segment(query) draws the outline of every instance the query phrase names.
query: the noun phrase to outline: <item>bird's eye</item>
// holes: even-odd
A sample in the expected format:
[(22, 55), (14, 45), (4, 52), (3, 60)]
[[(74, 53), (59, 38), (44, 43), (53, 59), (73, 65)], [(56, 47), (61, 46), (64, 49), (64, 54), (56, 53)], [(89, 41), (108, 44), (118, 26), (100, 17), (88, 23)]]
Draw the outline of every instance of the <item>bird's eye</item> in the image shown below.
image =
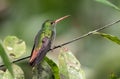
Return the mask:
[(51, 25), (55, 23), (53, 22), (51, 22)]

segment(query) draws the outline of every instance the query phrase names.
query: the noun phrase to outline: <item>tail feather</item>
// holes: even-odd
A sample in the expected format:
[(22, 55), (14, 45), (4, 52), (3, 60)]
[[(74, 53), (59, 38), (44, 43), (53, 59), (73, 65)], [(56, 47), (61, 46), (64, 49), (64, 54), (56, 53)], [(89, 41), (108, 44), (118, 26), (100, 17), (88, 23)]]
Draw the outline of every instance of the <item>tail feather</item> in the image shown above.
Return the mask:
[(28, 63), (32, 66), (35, 66), (35, 62), (34, 62), (36, 59), (33, 61)]
[(49, 50), (47, 49), (44, 50), (39, 52), (39, 56), (38, 54), (37, 58), (36, 58), (32, 61), (28, 63), (32, 66), (34, 66), (38, 64), (42, 61)]

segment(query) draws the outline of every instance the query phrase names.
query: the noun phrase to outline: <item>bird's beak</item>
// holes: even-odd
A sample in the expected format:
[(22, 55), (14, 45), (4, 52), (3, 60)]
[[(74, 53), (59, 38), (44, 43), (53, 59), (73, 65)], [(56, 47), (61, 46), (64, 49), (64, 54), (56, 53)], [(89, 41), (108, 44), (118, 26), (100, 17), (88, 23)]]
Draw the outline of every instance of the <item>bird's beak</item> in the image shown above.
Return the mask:
[(55, 25), (56, 24), (62, 20), (70, 16), (71, 15), (68, 15), (64, 16), (54, 21)]

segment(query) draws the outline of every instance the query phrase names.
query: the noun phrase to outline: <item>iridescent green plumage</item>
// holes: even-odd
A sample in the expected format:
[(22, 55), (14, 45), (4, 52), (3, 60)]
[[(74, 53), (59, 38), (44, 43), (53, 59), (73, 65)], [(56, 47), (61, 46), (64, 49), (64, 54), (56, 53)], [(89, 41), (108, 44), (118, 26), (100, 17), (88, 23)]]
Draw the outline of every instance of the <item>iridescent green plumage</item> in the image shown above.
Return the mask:
[[(54, 26), (51, 24), (53, 22), (48, 20), (42, 25), (42, 28), (38, 34), (37, 35), (35, 40), (38, 41), (38, 46), (36, 47), (40, 48), (42, 46), (42, 42), (45, 37), (50, 38), (48, 39), (53, 38), (54, 40), (55, 31), (56, 31)], [(37, 40), (37, 38), (38, 38), (38, 39)]]
[(52, 43), (54, 39), (56, 34), (56, 30), (55, 27), (56, 23), (57, 23), (65, 18), (69, 17), (67, 16), (65, 16), (61, 18), (54, 21), (48, 20), (44, 22), (41, 29), (38, 33), (35, 38), (34, 44), (31, 55), (29, 62), (32, 66), (36, 65), (37, 64), (45, 57), (46, 53), (50, 50), (51, 46)]

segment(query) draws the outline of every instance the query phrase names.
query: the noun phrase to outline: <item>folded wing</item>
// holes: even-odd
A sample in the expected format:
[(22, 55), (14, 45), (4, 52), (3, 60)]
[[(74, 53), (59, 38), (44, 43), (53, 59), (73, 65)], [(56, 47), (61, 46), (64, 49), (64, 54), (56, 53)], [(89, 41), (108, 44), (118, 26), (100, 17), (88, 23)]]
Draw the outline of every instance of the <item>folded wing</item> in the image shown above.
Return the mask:
[(35, 66), (33, 65), (37, 64), (42, 61), (42, 60), (45, 56), (47, 52), (48, 52), (51, 47), (51, 39), (47, 37), (44, 37), (42, 41), (42, 45), (40, 49), (35, 49), (35, 43), (32, 50), (32, 52), (31, 57), (29, 63), (31, 64), (29, 65)]

